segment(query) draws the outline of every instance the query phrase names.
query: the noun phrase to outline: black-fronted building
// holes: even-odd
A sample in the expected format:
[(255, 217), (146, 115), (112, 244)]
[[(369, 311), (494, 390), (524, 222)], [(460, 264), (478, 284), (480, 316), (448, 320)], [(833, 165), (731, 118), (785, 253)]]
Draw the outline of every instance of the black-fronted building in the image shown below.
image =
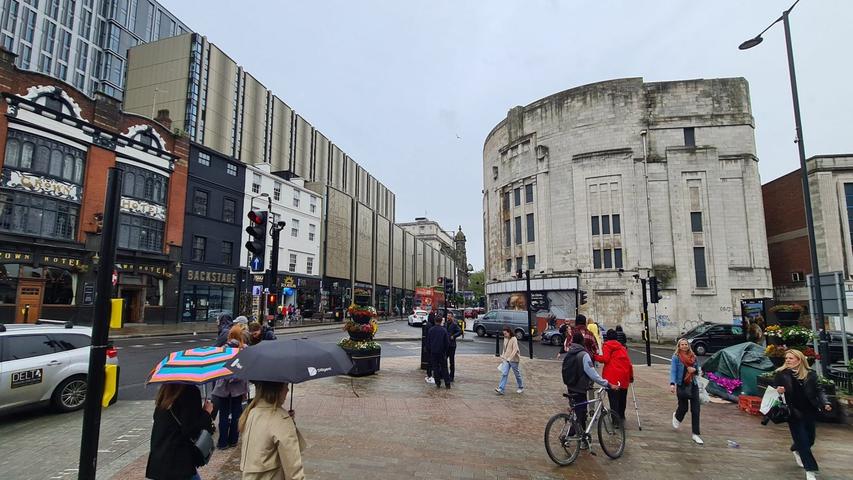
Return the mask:
[(191, 144), (189, 161), (184, 232), (183, 266), (181, 270), (181, 321), (215, 321), (221, 313), (236, 314), (238, 307), (242, 274), (239, 266), (242, 232), (242, 219), (245, 177), (245, 166), (239, 162), (196, 144)]

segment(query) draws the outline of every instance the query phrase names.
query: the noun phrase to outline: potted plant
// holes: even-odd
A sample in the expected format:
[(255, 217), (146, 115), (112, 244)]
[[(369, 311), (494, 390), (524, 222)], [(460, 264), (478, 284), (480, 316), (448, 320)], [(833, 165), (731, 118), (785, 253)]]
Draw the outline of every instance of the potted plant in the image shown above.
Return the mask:
[(790, 326), (782, 329), (781, 337), (785, 345), (794, 346), (804, 346), (814, 339), (814, 334), (812, 330), (801, 326)]
[(347, 352), (353, 362), (353, 369), (348, 373), (353, 376), (362, 376), (372, 374), (379, 370), (381, 351), (380, 345), (373, 340), (378, 328), (378, 324), (375, 319), (377, 312), (372, 306), (363, 306), (352, 303), (347, 311), (351, 318), (341, 327), (349, 336), (339, 341), (338, 345)]
[(800, 317), (803, 310), (803, 306), (796, 304), (779, 304), (771, 307), (770, 311), (775, 314), (780, 324), (787, 325), (796, 325)]
[(806, 358), (810, 367), (814, 364), (816, 360), (820, 359), (820, 357), (817, 353), (811, 346), (800, 345), (791, 348), (801, 351)]
[(769, 345), (780, 345), (783, 343), (782, 336), (782, 328), (778, 325), (770, 325), (765, 328), (764, 333), (766, 340)]
[(786, 348), (782, 345), (771, 344), (766, 347), (765, 351), (765, 355), (770, 359), (774, 366), (778, 368), (784, 364), (784, 359)]

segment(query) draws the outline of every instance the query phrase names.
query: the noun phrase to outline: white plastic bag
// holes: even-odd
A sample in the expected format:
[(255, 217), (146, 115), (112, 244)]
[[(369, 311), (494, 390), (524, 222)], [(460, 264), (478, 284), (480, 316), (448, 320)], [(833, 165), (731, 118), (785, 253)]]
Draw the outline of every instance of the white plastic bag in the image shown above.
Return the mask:
[(497, 370), (503, 375), (509, 374), (508, 373), (510, 369), (510, 365), (508, 361), (504, 360), (498, 365)]
[(763, 414), (766, 415), (777, 401), (779, 401), (782, 397), (775, 388), (768, 386), (764, 393), (759, 411)]
[(706, 388), (709, 382), (706, 378), (699, 376), (697, 378), (699, 397), (700, 404), (704, 405), (710, 402), (710, 396), (707, 391)]

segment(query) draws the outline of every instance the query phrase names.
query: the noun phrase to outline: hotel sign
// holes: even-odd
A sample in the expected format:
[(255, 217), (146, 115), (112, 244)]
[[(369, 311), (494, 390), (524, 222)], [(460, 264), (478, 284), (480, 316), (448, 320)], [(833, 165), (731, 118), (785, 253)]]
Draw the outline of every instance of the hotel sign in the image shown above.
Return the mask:
[(4, 178), (3, 186), (22, 191), (50, 196), (79, 203), (81, 199), (80, 187), (76, 185), (58, 180), (48, 178), (15, 170), (6, 170)]
[(186, 269), (186, 281), (201, 282), (213, 284), (228, 285), (237, 285), (237, 275), (234, 273), (226, 273), (204, 270)]
[(22, 252), (0, 251), (0, 263), (17, 263), (35, 265), (37, 260), (39, 265), (44, 265), (64, 267), (79, 267), (83, 265), (83, 261), (79, 258), (75, 258), (52, 255), (41, 255), (28, 252)]
[(128, 272), (145, 273), (157, 276), (165, 277), (167, 272), (166, 266), (158, 266), (118, 262), (114, 264), (118, 271)]
[(166, 217), (166, 211), (165, 207), (147, 202), (122, 196), (120, 204), (120, 210), (125, 213), (127, 213), (144, 216), (162, 221), (165, 221)]

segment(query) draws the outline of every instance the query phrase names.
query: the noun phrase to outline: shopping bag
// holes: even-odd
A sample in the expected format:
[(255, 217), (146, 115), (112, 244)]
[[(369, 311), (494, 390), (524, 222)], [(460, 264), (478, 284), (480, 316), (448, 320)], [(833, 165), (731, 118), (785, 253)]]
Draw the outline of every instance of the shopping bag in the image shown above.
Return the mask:
[(710, 402), (710, 396), (707, 391), (706, 388), (709, 382), (706, 378), (699, 376), (697, 378), (699, 397), (700, 404), (706, 404)]
[(759, 411), (764, 415), (766, 415), (774, 405), (781, 397), (775, 388), (771, 387), (767, 387), (764, 393)]
[(508, 373), (510, 369), (510, 365), (508, 361), (504, 360), (498, 365), (497, 370), (503, 375), (509, 374)]

